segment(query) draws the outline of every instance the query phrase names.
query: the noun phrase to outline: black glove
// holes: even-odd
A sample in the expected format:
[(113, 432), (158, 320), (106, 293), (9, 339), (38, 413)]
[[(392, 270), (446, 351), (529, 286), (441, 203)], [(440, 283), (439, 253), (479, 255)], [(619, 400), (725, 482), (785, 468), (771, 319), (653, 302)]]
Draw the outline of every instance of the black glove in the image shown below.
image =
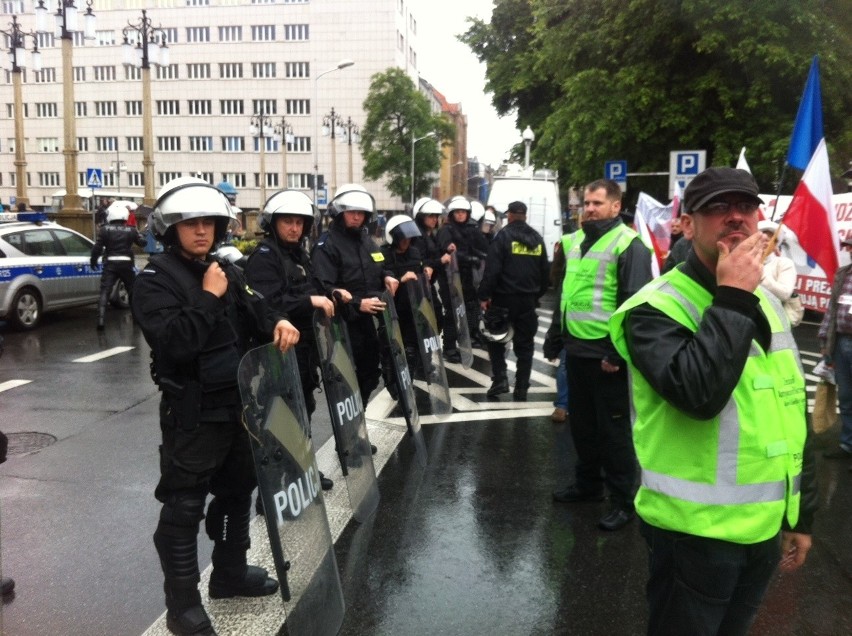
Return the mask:
[(553, 360), (558, 358), (564, 346), (564, 339), (561, 333), (555, 333), (548, 330), (545, 337), (543, 345), (543, 353), (545, 358), (549, 360)]

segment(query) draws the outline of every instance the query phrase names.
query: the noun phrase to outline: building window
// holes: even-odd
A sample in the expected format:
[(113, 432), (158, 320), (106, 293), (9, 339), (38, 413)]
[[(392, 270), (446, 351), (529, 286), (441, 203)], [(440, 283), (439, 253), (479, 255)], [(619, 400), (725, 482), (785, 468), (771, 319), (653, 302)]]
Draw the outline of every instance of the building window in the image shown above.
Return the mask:
[(186, 6), (190, 7), (197, 6), (210, 6), (210, 0), (185, 0)]
[(59, 174), (58, 172), (39, 172), (38, 175), (39, 186), (48, 186), (55, 187), (60, 185)]
[(115, 173), (109, 171), (103, 170), (103, 187), (115, 187), (116, 183)]
[(188, 43), (205, 42), (210, 42), (210, 27), (186, 27), (186, 40)]
[(87, 102), (74, 102), (75, 112), (75, 117), (83, 117), (87, 116)]
[(242, 41), (242, 26), (237, 26), (232, 25), (228, 26), (219, 26), (219, 38), (220, 42), (238, 42)]
[(286, 115), (310, 115), (311, 110), (310, 107), (310, 100), (306, 99), (285, 99)]
[(178, 28), (174, 27), (170, 27), (168, 28), (163, 28), (159, 29), (160, 35), (165, 38), (165, 41), (169, 44), (178, 43)]
[(124, 65), (125, 77), (126, 80), (141, 80), (141, 68), (134, 66)]
[(219, 67), (220, 73), (220, 78), (227, 79), (238, 79), (243, 77), (243, 67), (242, 63), (220, 63)]
[(297, 189), (308, 189), (312, 187), (311, 185), (313, 181), (313, 174), (303, 173), (294, 173), (290, 172), (288, 175), (288, 182), (285, 187)]
[(118, 150), (118, 137), (95, 137), (96, 143), (96, 151), (103, 152), (114, 152)]
[(116, 78), (116, 71), (115, 66), (93, 66), (94, 81), (98, 82), (109, 81), (114, 81)]
[(189, 100), (188, 103), (190, 115), (212, 115), (212, 100)]
[(157, 115), (166, 116), (180, 115), (180, 104), (179, 100), (156, 100), (157, 111)]
[[(273, 138), (269, 136), (265, 136), (263, 139), (265, 140), (265, 152), (276, 152), (278, 149), (278, 143)], [(259, 152), (260, 148), (260, 137), (253, 137), (253, 152)]]
[[(279, 176), (277, 172), (268, 172), (264, 174), (266, 178), (265, 180), (266, 182), (265, 186), (268, 188), (278, 188), (278, 178)], [(260, 187), (260, 173), (253, 173), (255, 187)]]
[(115, 45), (115, 35), (114, 31), (98, 30), (95, 34), (95, 39), (96, 45), (101, 46), (111, 46)]
[(417, 22), (413, 15), (409, 13), (409, 29), (412, 33), (416, 35), (417, 31)]
[(246, 179), (244, 173), (222, 173), (222, 181), (226, 182), (232, 185), (236, 188), (246, 188)]
[(209, 79), (211, 76), (211, 67), (209, 63), (195, 63), (191, 64), (187, 64), (187, 79)]
[(244, 101), (236, 99), (228, 99), (226, 100), (220, 100), (220, 115), (244, 115)]
[(253, 110), (253, 114), (256, 115), (260, 114), (273, 115), (277, 114), (277, 100), (263, 99), (261, 100), (252, 100)]
[(86, 46), (85, 31), (78, 31), (73, 33), (72, 42), (74, 48)]
[(128, 116), (142, 116), (142, 100), (131, 100), (129, 101), (125, 101), (125, 114)]
[(252, 70), (252, 78), (272, 78), (276, 77), (276, 62), (258, 62), (251, 64)]
[(213, 172), (195, 172), (194, 176), (203, 180), (212, 185), (213, 183)]
[(222, 152), (245, 152), (245, 141), (244, 137), (238, 136), (226, 136), (221, 138), (222, 148)]
[(305, 41), (309, 40), (309, 24), (296, 24), (294, 25), (284, 25), (284, 41)]
[(159, 185), (162, 186), (172, 180), (183, 176), (181, 172), (159, 172), (158, 175)]
[(86, 82), (86, 67), (73, 67), (73, 76), (75, 82)]
[(310, 0), (282, 0), (280, 1), (284, 4), (308, 4)]
[(163, 137), (157, 137), (158, 146), (158, 150), (162, 152), (179, 152), (181, 148), (180, 137), (176, 136), (165, 136)]
[(37, 39), (39, 48), (51, 48), (55, 46), (55, 36), (53, 32), (47, 32), (43, 33), (37, 33)]
[(127, 174), (129, 187), (144, 187), (144, 172), (129, 172), (125, 174)]
[(78, 137), (76, 141), (77, 152), (88, 152), (88, 137)]
[(59, 139), (51, 137), (49, 138), (36, 138), (37, 146), (37, 152), (42, 153), (55, 153), (59, 152)]
[(253, 25), (251, 28), (251, 35), (252, 41), (258, 42), (259, 41), (275, 41), (276, 35), (276, 29), (274, 25)]
[(417, 67), (417, 57), (416, 53), (413, 48), (409, 47), (409, 61), (411, 65), (415, 68)]
[(189, 136), (190, 148), (190, 152), (213, 152), (213, 136)]
[(58, 111), (56, 103), (36, 103), (36, 118), (56, 118)]
[(309, 62), (285, 62), (285, 78), (301, 79), (310, 77), (310, 66)]
[(95, 116), (100, 117), (112, 117), (117, 116), (117, 102), (113, 101), (95, 101)]
[(35, 82), (38, 83), (52, 83), (56, 82), (56, 68), (43, 68), (42, 70), (34, 72)]
[(311, 138), (307, 136), (302, 137), (293, 137), (291, 142), (287, 142), (287, 152), (304, 153), (311, 153)]
[(171, 64), (165, 67), (161, 66), (157, 66), (157, 79), (179, 79), (179, 69), (178, 64)]
[(398, 30), (397, 33), (397, 44), (398, 48), (400, 51), (404, 51), (404, 36)]
[(143, 137), (139, 136), (126, 137), (127, 151), (132, 152), (140, 152), (144, 150), (143, 141)]

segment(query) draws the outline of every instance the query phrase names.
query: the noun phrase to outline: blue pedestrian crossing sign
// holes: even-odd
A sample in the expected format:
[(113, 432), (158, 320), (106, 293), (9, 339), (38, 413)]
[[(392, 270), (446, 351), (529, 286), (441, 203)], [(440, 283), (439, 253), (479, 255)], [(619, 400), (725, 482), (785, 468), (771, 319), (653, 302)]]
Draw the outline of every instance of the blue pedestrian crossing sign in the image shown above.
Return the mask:
[(103, 188), (103, 173), (102, 169), (98, 168), (87, 168), (86, 175), (86, 183), (87, 187), (92, 188)]

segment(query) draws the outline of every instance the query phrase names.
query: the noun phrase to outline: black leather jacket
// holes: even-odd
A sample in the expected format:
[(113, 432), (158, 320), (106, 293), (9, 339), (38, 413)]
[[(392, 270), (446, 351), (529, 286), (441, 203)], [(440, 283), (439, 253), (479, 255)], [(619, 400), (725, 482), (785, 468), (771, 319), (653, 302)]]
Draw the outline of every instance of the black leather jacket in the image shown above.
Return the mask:
[(91, 252), (91, 267), (96, 267), (98, 258), (104, 253), (104, 262), (108, 263), (111, 258), (120, 257), (114, 261), (132, 264), (133, 254), (132, 247), (134, 243), (141, 247), (146, 246), (146, 239), (140, 235), (135, 227), (127, 226), (123, 224), (111, 223), (100, 227), (97, 238)]
[[(524, 221), (516, 221), (509, 224), (498, 233), (489, 247), (483, 277), (478, 290), (479, 300), (488, 300), (494, 297), (511, 297), (520, 295), (538, 298), (546, 292), (549, 280), (549, 268), (546, 249), (540, 235)], [(514, 243), (523, 247), (513, 249)], [(538, 255), (532, 255), (533, 251), (538, 251)]]

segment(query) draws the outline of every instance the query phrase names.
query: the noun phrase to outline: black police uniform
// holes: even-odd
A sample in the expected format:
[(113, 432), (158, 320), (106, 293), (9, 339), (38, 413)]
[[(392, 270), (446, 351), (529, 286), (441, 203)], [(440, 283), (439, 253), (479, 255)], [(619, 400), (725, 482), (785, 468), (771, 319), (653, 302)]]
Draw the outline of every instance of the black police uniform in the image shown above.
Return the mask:
[[(423, 259), (423, 266), (431, 268), (433, 272), (430, 281), (431, 298), (439, 331), (445, 329), (442, 305), (436, 284), (440, 280), (446, 281), (441, 261), (442, 251), (436, 237), (425, 225), (422, 220), (423, 216), (416, 216), (414, 220), (421, 232), (421, 236), (412, 238), (411, 246), (418, 250)], [(455, 343), (455, 326), (453, 322), (452, 329), (452, 342)]]
[(252, 492), (257, 482), (247, 432), (241, 421), (241, 404), (237, 376), (239, 360), (255, 340), (268, 339), (280, 317), (270, 312), (260, 296), (251, 292), (237, 267), (224, 266), (229, 282), (227, 292), (221, 299), (201, 288), (208, 263), (168, 253), (153, 255), (137, 279), (132, 302), (133, 313), (152, 351), (152, 376), (161, 391), (160, 418), (162, 441), (160, 448), (160, 479), (154, 495), (163, 504), (154, 540), (165, 575), (166, 606), (177, 616), (200, 604), (197, 535), (208, 492), (215, 496), (207, 508), (205, 528), (214, 545), (212, 559), (214, 570), (210, 585), (211, 597), (258, 596), (273, 593), (278, 586), (263, 569), (246, 565)]
[(339, 214), (331, 221), (328, 231), (318, 240), (311, 253), (314, 272), (325, 293), (331, 294), (335, 289), (346, 289), (353, 297), (349, 303), (338, 303), (338, 310), (347, 323), (362, 401), (365, 406), (373, 392), (379, 384), (381, 351), (375, 320), (372, 315), (363, 313), (358, 309), (363, 298), (380, 297), (385, 288), (384, 278), (393, 274), (385, 268), (383, 255), (365, 228), (349, 229), (345, 228), (343, 215)]
[[(469, 331), (473, 343), (479, 342), (478, 327), (479, 308), (477, 301), (477, 291), (474, 282), (474, 270), (478, 268), (487, 253), (488, 245), (484, 237), (477, 227), (467, 222), (458, 223), (453, 220), (453, 214), (451, 211), (448, 219), (438, 231), (437, 238), (442, 253), (447, 253), (447, 249), (450, 244), (455, 244), (455, 251), (461, 282)], [(444, 323), (445, 332), (444, 348), (447, 352), (456, 348), (455, 337), (450, 342), (450, 334), (446, 333), (449, 324), (453, 319), (448, 285), (440, 284), (441, 288), (446, 289), (441, 296), (446, 313)]]
[[(409, 288), (408, 283), (401, 283), (394, 298), (408, 366), (413, 371), (419, 368), (418, 340), (409, 295)], [(381, 251), (384, 257), (385, 266), (390, 270), (395, 278), (401, 281), (402, 276), (408, 272), (419, 274), (423, 272), (423, 261), (420, 251), (411, 244), (404, 253), (398, 253), (395, 246), (386, 244), (381, 247)]]
[(135, 279), (132, 244), (142, 247), (146, 244), (145, 238), (139, 234), (135, 227), (127, 226), (123, 221), (103, 225), (99, 228), (97, 239), (92, 249), (90, 264), (93, 270), (97, 268), (97, 259), (104, 253), (98, 305), (98, 327), (103, 328), (107, 304), (114, 285), (119, 279), (123, 282), (128, 293), (132, 292)]
[(306, 407), (310, 418), (316, 407), (315, 390), (319, 385), (319, 361), (313, 324), (315, 310), (311, 300), (311, 295), (324, 295), (324, 291), (316, 281), (309, 256), (300, 243), (292, 244), (281, 243), (271, 236), (261, 240), (253, 253), (249, 257), (244, 271), (251, 286), (263, 295), (270, 307), (276, 308), (287, 317), (300, 332), (300, 338), (295, 348)]
[[(549, 269), (546, 250), (541, 236), (523, 221), (514, 221), (505, 227), (496, 235), (489, 248), (483, 278), (478, 291), (480, 300), (491, 300), (491, 307), (502, 308), (508, 312), (508, 319), (514, 331), (512, 342), (517, 361), (515, 379), (515, 399), (525, 400), (528, 387), (534, 350), (534, 339), (538, 325), (538, 318), (535, 310), (539, 299), (547, 289), (549, 281)], [(492, 369), (492, 379), (506, 381), (505, 343), (487, 342)]]

